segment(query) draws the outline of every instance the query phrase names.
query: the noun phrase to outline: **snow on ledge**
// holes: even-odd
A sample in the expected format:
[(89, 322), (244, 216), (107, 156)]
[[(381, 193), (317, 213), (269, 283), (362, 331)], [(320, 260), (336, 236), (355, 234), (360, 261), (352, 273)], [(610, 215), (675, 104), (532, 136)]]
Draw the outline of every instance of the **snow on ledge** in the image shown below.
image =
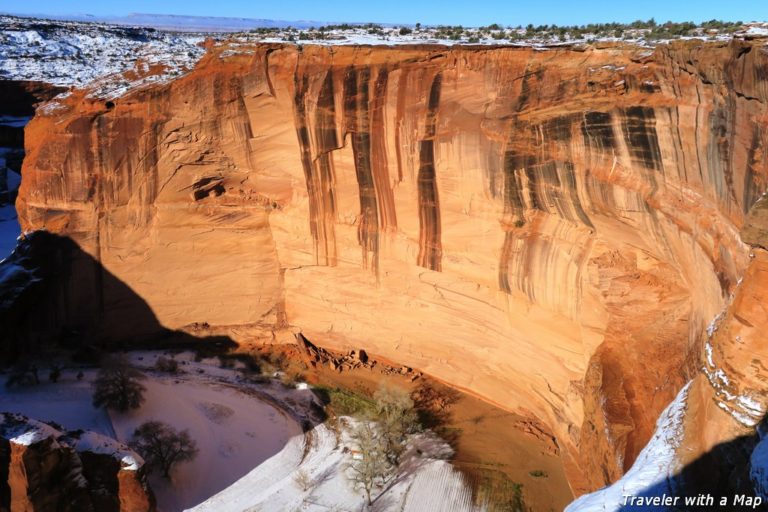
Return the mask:
[(621, 479), (611, 485), (592, 493), (582, 496), (566, 507), (565, 512), (574, 512), (619, 511), (623, 508), (625, 496), (654, 495), (661, 494), (663, 488), (668, 494), (673, 491), (671, 478), (677, 469), (676, 451), (680, 441), (688, 394), (691, 382), (688, 382), (660, 416), (656, 424), (656, 430), (652, 438), (641, 452), (633, 465)]
[[(339, 432), (335, 432), (322, 423), (303, 435), (292, 438), (283, 450), (254, 469), (235, 483), (190, 510), (196, 512), (238, 512), (244, 510), (296, 510), (320, 512), (331, 510), (364, 510), (365, 506), (363, 495), (352, 490), (347, 469), (351, 460), (355, 458), (355, 448), (348, 431), (357, 422), (350, 417), (339, 418)], [(409, 439), (409, 447), (404, 455), (400, 474), (391, 482), (376, 491), (377, 497), (374, 501), (373, 510), (396, 510), (406, 512), (422, 512), (428, 510), (449, 510), (453, 512), (474, 512), (479, 509), (473, 505), (471, 492), (460, 473), (444, 460), (450, 455), (451, 449), (445, 442), (429, 434), (416, 434)], [(305, 488), (296, 481), (300, 477), (311, 483)]]
[(31, 419), (19, 414), (5, 413), (0, 413), (2, 416), (2, 422), (0, 422), (0, 434), (14, 444), (25, 446), (29, 446), (53, 437), (54, 446), (58, 446), (56, 440), (61, 434), (59, 431), (48, 425), (37, 420)]
[(126, 445), (106, 436), (91, 431), (87, 431), (77, 435), (70, 435), (67, 439), (68, 444), (72, 445), (77, 452), (88, 452), (96, 454), (107, 455), (121, 461), (121, 469), (128, 471), (138, 471), (144, 464), (144, 460)]
[(144, 460), (126, 445), (106, 436), (90, 431), (82, 431), (62, 432), (47, 424), (20, 414), (12, 413), (0, 413), (0, 435), (14, 444), (24, 446), (30, 446), (46, 440), (51, 439), (53, 448), (68, 446), (81, 453), (86, 452), (111, 456), (121, 462), (121, 469), (128, 471), (138, 471), (144, 464)]

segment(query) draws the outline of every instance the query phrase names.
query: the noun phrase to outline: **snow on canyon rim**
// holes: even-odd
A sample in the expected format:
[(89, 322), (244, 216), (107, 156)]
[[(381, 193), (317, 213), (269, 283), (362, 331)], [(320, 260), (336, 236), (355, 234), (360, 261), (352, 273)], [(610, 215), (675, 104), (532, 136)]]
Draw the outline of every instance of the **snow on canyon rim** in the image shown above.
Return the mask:
[[(147, 379), (141, 382), (147, 389), (144, 404), (138, 410), (123, 414), (93, 408), (91, 401), (92, 396), (91, 383), (97, 372), (87, 370), (82, 381), (75, 380), (77, 370), (65, 369), (59, 382), (54, 384), (42, 379), (39, 386), (8, 389), (0, 383), (0, 411), (20, 413), (42, 421), (53, 421), (68, 429), (87, 429), (128, 442), (137, 426), (146, 421), (157, 420), (171, 425), (178, 430), (188, 429), (199, 450), (196, 458), (175, 468), (171, 484), (153, 474), (150, 480), (161, 512), (174, 512), (194, 506), (227, 487), (277, 453), (294, 437), (301, 438), (302, 431), (297, 422), (275, 406), (248, 392), (247, 388), (237, 389), (227, 381), (235, 376), (234, 370), (222, 370), (210, 362), (192, 363), (190, 353), (175, 357), (182, 363), (183, 374), (172, 375), (146, 371)], [(150, 368), (159, 353), (133, 355), (139, 366)], [(312, 392), (297, 390), (278, 390), (298, 400)]]

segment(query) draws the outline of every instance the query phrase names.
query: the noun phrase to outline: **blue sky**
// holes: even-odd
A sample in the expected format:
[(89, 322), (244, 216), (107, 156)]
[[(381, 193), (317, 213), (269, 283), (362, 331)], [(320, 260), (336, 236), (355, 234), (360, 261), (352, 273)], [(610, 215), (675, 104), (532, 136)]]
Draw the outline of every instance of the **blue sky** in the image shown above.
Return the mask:
[(768, 0), (733, 1), (725, 0), (529, 0), (470, 0), (458, 1), (358, 0), (351, 2), (335, 2), (331, 0), (214, 0), (29, 0), (22, 2), (6, 0), (0, 4), (0, 11), (36, 14), (69, 14), (124, 15), (132, 12), (277, 19), (289, 20), (340, 21), (394, 23), (457, 24), (472, 26), (500, 23), (504, 25), (549, 24), (582, 24), (590, 22), (620, 21), (625, 22), (653, 17), (658, 21), (700, 21), (715, 18), (734, 21), (768, 20)]

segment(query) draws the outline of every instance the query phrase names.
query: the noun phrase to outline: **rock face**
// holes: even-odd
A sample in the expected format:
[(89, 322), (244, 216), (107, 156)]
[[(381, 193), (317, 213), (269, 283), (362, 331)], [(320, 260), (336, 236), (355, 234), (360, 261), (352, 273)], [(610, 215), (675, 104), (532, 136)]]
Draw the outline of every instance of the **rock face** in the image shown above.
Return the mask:
[[(377, 354), (425, 372), (511, 410), (531, 415), (552, 429), (575, 494), (615, 481), (629, 467), (652, 433), (656, 417), (700, 367), (702, 342), (708, 323), (724, 308), (739, 279), (757, 272), (739, 233), (747, 212), (767, 186), (768, 56), (760, 44), (685, 42), (650, 50), (631, 47), (539, 51), (527, 48), (220, 46), (212, 48), (193, 73), (171, 83), (103, 102), (79, 92), (41, 112), (26, 128), (26, 156), (17, 208), (23, 230), (45, 229), (67, 237), (143, 299), (165, 328), (194, 331), (204, 324), (241, 342), (290, 341), (297, 330), (318, 345)], [(63, 329), (87, 330), (102, 343), (122, 343), (154, 332), (136, 321), (129, 305), (94, 272), (71, 273), (58, 299), (73, 306), (39, 324), (55, 335)]]
[(16, 414), (1, 413), (0, 429), (0, 510), (8, 510), (29, 512), (60, 511), (85, 512), (91, 511), (144, 512), (155, 510), (154, 497), (148, 486), (140, 457), (115, 441), (95, 433), (78, 431), (65, 434), (47, 425)]

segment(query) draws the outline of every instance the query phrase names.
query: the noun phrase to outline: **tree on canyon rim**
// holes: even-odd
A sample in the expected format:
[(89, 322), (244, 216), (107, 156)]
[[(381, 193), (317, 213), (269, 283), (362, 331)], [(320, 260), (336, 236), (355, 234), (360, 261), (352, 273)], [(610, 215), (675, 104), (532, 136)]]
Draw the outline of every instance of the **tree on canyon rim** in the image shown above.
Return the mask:
[(363, 491), (368, 507), (372, 505), (372, 493), (375, 488), (383, 485), (395, 474), (396, 468), (390, 461), (386, 449), (384, 438), (378, 430), (376, 425), (372, 422), (363, 420), (354, 426), (350, 433), (350, 437), (354, 444), (355, 448), (352, 459), (349, 465), (349, 479), (355, 491)]
[(133, 440), (129, 445), (145, 459), (146, 464), (151, 468), (159, 469), (164, 478), (169, 479), (173, 466), (180, 462), (194, 459), (197, 455), (198, 451), (196, 443), (186, 429), (178, 431), (169, 425), (158, 421), (150, 421), (142, 424), (134, 431)]
[(405, 450), (408, 435), (420, 429), (413, 401), (405, 390), (381, 386), (374, 395), (374, 406), (371, 412), (352, 428), (350, 436), (355, 448), (349, 467), (350, 480), (354, 489), (363, 491), (368, 506), (372, 505), (372, 493), (375, 488), (383, 486), (396, 474)]
[(124, 357), (110, 357), (104, 361), (97, 377), (93, 383), (93, 407), (106, 407), (122, 412), (139, 408), (144, 401), (144, 393), (147, 389), (138, 381), (145, 378), (143, 374), (131, 366)]

